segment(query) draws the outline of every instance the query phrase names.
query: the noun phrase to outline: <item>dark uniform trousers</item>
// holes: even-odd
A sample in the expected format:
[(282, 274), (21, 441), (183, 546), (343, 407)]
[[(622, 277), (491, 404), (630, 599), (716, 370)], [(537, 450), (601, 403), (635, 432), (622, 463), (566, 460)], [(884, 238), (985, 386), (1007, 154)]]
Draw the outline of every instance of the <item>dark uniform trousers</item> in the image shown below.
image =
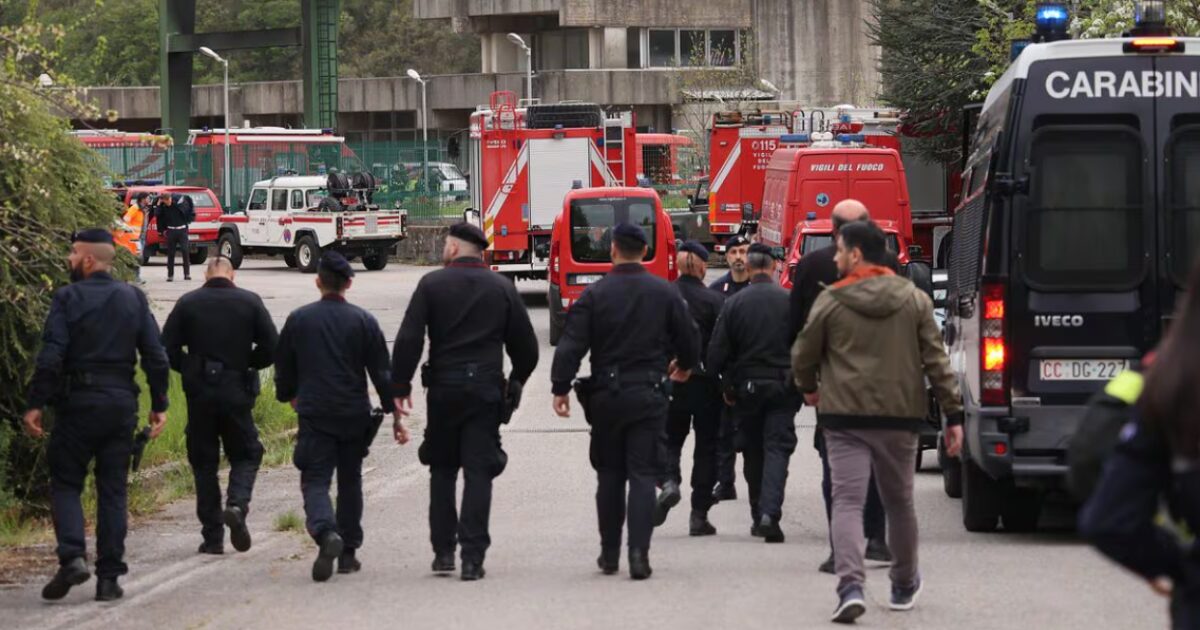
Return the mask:
[(668, 399), (660, 389), (649, 385), (624, 385), (618, 390), (603, 387), (590, 391), (586, 414), (591, 425), (590, 460), (599, 477), (596, 498), (602, 548), (618, 549), (622, 541), (622, 528), (628, 520), (628, 548), (649, 550), (653, 528), (653, 515), (656, 499), (656, 481), (661, 468), (660, 439), (664, 432), (668, 411)]
[[(343, 540), (346, 549), (358, 549), (363, 542), (362, 516), (363, 512), (362, 463), (368, 447), (367, 434), (370, 423), (370, 417), (365, 415), (360, 418), (324, 419), (318, 426), (302, 417), (292, 461), (301, 473), (301, 486), (306, 516), (306, 529), (316, 542), (328, 531), (336, 531)], [(337, 502), (335, 511), (329, 492), (335, 472), (337, 476)], [(338, 427), (335, 432), (330, 427)]]
[[(96, 575), (101, 578), (113, 578), (127, 574), (127, 566), (123, 560), (127, 530), (127, 485), (137, 410), (125, 401), (102, 401), (103, 392), (96, 392), (87, 397), (94, 405), (75, 404), (59, 408), (49, 441), (47, 454), (51, 477), (53, 519), (58, 543), (56, 551), (60, 564), (64, 565), (77, 558), (86, 558), (85, 521), (80, 498), (91, 462), (94, 458), (97, 501), (96, 539), (97, 552)], [(122, 393), (121, 397), (129, 399), (128, 393)]]
[(732, 410), (737, 422), (739, 443), (744, 457), (743, 471), (749, 488), (751, 513), (756, 524), (763, 515), (772, 517), (777, 523), (781, 517), (790, 458), (797, 445), (795, 417), (800, 407), (800, 397), (791, 387), (777, 381), (756, 381), (756, 394), (740, 393)]
[(674, 384), (667, 422), (667, 477), (677, 483), (682, 484), (681, 460), (683, 447), (690, 429), (695, 432), (691, 481), (691, 505), (693, 510), (707, 512), (713, 504), (712, 492), (717, 479), (718, 436), (724, 405), (718, 383), (715, 379), (702, 376), (694, 376), (685, 383)]
[[(419, 452), (420, 461), (431, 469), (429, 518), (432, 546), (435, 554), (452, 553), (461, 542), (463, 560), (482, 562), (490, 545), (489, 525), (493, 480), (505, 470), (507, 457), (502, 449), (499, 431), (501, 410), (500, 389), (481, 392), (459, 387), (435, 386), (429, 388), (427, 396), (429, 420)], [(465, 479), (460, 512), (456, 509), (457, 483), (460, 468)]]
[(231, 385), (229, 390), (213, 392), (216, 395), (188, 394), (188, 422), (186, 430), (186, 444), (189, 462), (192, 466), (197, 496), (197, 515), (202, 525), (202, 534), (206, 542), (222, 542), (224, 537), (221, 502), (222, 498), (218, 475), (222, 445), (230, 464), (230, 469), (226, 501), (228, 506), (238, 506), (247, 514), (257, 474), (264, 452), (252, 415), (254, 399), (248, 397), (241, 383)]
[(175, 257), (177, 250), (182, 254), (182, 263), (185, 276), (190, 276), (190, 250), (189, 231), (186, 227), (179, 229), (166, 229), (164, 233), (167, 257), (168, 269), (168, 277), (174, 277), (175, 261)]
[(730, 488), (734, 486), (736, 478), (737, 438), (737, 419), (734, 413), (722, 403), (722, 408), (719, 421), (717, 449), (717, 482), (725, 488)]

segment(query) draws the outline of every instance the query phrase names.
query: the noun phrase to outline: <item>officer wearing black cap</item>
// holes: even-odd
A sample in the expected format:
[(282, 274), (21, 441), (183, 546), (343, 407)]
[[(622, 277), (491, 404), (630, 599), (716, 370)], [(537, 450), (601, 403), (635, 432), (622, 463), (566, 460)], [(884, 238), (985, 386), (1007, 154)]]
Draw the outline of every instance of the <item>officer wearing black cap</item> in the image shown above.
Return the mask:
[[(276, 356), (275, 380), (277, 399), (291, 404), (299, 416), (299, 431), (292, 461), (300, 471), (307, 530), (320, 548), (312, 569), (313, 581), (324, 582), (332, 576), (334, 559), (339, 573), (354, 573), (362, 567), (355, 552), (363, 543), (362, 461), (379, 425), (373, 421), (367, 379), (374, 385), (384, 412), (395, 412), (387, 346), (377, 320), (365, 310), (346, 302), (345, 293), (351, 286), (354, 273), (346, 259), (337, 252), (325, 252), (319, 262), (316, 283), (322, 298), (291, 313), (281, 331)], [(409, 440), (407, 431), (397, 413), (393, 430), (396, 441), (403, 445)], [(329, 489), (336, 470), (338, 485), (336, 515), (330, 500)]]
[(801, 398), (792, 385), (788, 334), (789, 294), (774, 283), (775, 255), (772, 249), (756, 242), (748, 248), (747, 267), (751, 275), (750, 286), (727, 300), (718, 319), (709, 348), (707, 370), (721, 376), (723, 392), (738, 425), (738, 440), (745, 459), (745, 474), (750, 496), (753, 535), (765, 538), (767, 542), (784, 542), (780, 524), (789, 460), (797, 445), (794, 418), (801, 405)]
[[(723, 406), (719, 385), (714, 375), (708, 374), (702, 361), (688, 381), (674, 385), (669, 410), (666, 437), (667, 456), (666, 473), (655, 516), (656, 527), (664, 522), (669, 509), (679, 502), (682, 477), (680, 461), (683, 447), (690, 429), (694, 427), (695, 435), (691, 481), (691, 512), (689, 520), (689, 533), (693, 536), (713, 535), (717, 532), (708, 519), (708, 512), (714, 502), (713, 491), (716, 482), (717, 444), (721, 410)], [(699, 242), (687, 241), (680, 248), (677, 263), (680, 275), (676, 285), (700, 334), (701, 357), (705, 357), (714, 327), (725, 299), (721, 293), (702, 284), (707, 271), (708, 250)]]
[(90, 228), (74, 235), (69, 258), (71, 284), (56, 291), (44, 327), (42, 348), (37, 357), (35, 372), (26, 398), (28, 407), (23, 420), (26, 432), (35, 439), (44, 436), (42, 416), (45, 405), (54, 404), (56, 416), (47, 451), (51, 480), (52, 509), (60, 568), (41, 594), (47, 600), (63, 599), (71, 588), (90, 579), (86, 564), (85, 523), (81, 500), (84, 483), (93, 461), (97, 496), (96, 535), (97, 601), (112, 601), (124, 595), (117, 578), (128, 571), (123, 560), (127, 527), (127, 481), (137, 419), (139, 391), (133, 380), (139, 357), (151, 392), (150, 437), (157, 437), (165, 426), (169, 367), (156, 323), (143, 293), (109, 275), (116, 252), (110, 231)]
[[(717, 484), (714, 488), (713, 495), (715, 501), (736, 500), (737, 495), (735, 483), (736, 451), (735, 442), (737, 430), (735, 419), (726, 411), (722, 412), (718, 436)], [(742, 235), (735, 235), (726, 242), (725, 260), (730, 270), (711, 284), (710, 288), (717, 290), (728, 298), (750, 285), (750, 274), (746, 267), (746, 260), (750, 241)]]
[[(520, 399), (522, 387), (538, 362), (538, 342), (524, 304), (513, 283), (488, 269), (481, 256), (489, 244), (480, 229), (462, 222), (451, 227), (443, 249), (444, 268), (423, 276), (413, 294), (395, 342), (392, 367), (395, 396), (403, 401), (397, 408), (402, 415), (411, 407), (412, 380), (423, 351), (426, 333), (430, 341), (429, 358), (421, 373), (428, 407), (428, 421), (419, 454), (420, 461), (430, 467), (430, 524), (435, 573), (454, 571), (456, 546), (462, 544), (462, 579), (469, 581), (484, 578), (483, 562), (490, 543), (488, 526), (494, 478), (503, 472), (507, 459), (500, 442), (500, 425), (509, 420)], [(456, 510), (456, 487), (460, 468), (464, 478), (461, 514)], [(513, 369), (505, 380), (503, 358), (506, 350)]]
[[(569, 394), (583, 357), (590, 352), (592, 377), (579, 384), (578, 394), (591, 430), (590, 460), (598, 475), (597, 505), (602, 550), (598, 563), (605, 575), (618, 572), (623, 524), (628, 514), (629, 572), (633, 579), (647, 579), (651, 573), (648, 555), (653, 527), (656, 481), (661, 469), (660, 454), (668, 407), (669, 378), (685, 382), (699, 361), (699, 334), (676, 287), (648, 273), (641, 263), (647, 253), (647, 239), (642, 228), (623, 222), (614, 228), (610, 255), (614, 264), (610, 273), (587, 289), (568, 312), (564, 333), (556, 349), (551, 376), (555, 412), (561, 417), (569, 417)], [(626, 481), (629, 486), (626, 511)]]
[[(224, 526), (228, 526), (233, 547), (242, 553), (251, 547), (251, 537), (245, 522), (263, 449), (251, 414), (260, 389), (258, 370), (271, 366), (278, 336), (270, 315), (258, 294), (234, 286), (235, 269), (227, 258), (217, 257), (209, 262), (204, 286), (181, 297), (168, 317), (163, 330), (163, 340), (172, 368), (181, 373), (188, 406), (186, 446), (195, 481), (198, 518), (202, 524), (200, 553), (219, 554), (224, 553)], [(222, 443), (230, 466), (226, 509), (222, 512), (218, 472)], [(220, 317), (223, 326), (221, 334), (212, 334), (213, 316)]]

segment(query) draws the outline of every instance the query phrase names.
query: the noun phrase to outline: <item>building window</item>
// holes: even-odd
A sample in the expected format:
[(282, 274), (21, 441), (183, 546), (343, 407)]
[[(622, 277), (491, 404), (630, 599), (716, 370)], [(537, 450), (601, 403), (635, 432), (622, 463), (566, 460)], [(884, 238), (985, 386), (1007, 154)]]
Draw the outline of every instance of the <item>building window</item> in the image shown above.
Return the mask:
[(741, 42), (740, 31), (731, 29), (700, 30), (696, 29), (643, 29), (641, 35), (643, 54), (641, 60), (641, 68), (693, 67), (705, 66), (718, 67), (733, 67), (741, 57)]
[(648, 35), (648, 67), (663, 67), (678, 66), (677, 30), (649, 30)]

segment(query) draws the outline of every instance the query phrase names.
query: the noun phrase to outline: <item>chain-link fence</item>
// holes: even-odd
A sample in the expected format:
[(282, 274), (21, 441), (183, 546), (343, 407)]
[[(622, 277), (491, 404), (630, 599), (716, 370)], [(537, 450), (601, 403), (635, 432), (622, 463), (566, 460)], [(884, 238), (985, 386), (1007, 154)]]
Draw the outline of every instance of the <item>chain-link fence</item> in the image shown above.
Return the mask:
[[(366, 142), (339, 144), (321, 144), (280, 142), (230, 145), (229, 158), (231, 165), (228, 210), (243, 208), (255, 182), (286, 174), (323, 175), (335, 168), (345, 173), (370, 172), (379, 184), (373, 200), (383, 207), (402, 207), (408, 210), (411, 222), (432, 222), (460, 216), (469, 203), (467, 179), (445, 146), (431, 141), (427, 147), (418, 142)], [(223, 177), (225, 160), (224, 145), (188, 145), (163, 147), (135, 146), (94, 148), (107, 162), (114, 181), (152, 181), (172, 185), (202, 186), (212, 189), (224, 205), (226, 184)]]

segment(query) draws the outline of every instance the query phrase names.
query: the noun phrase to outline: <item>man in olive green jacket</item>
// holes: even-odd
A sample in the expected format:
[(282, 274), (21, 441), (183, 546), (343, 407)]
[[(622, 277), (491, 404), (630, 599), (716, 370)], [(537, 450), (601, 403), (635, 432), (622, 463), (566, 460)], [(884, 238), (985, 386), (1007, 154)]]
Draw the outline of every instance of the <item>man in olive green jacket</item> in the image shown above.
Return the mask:
[(913, 500), (913, 483), (918, 433), (928, 412), (925, 378), (931, 383), (947, 417), (947, 450), (956, 455), (962, 440), (962, 406), (957, 384), (942, 344), (929, 296), (886, 267), (886, 239), (874, 222), (860, 221), (843, 226), (839, 233), (836, 261), (843, 278), (818, 296), (806, 324), (792, 348), (792, 361), (796, 384), (809, 404), (817, 407), (818, 423), (825, 435), (833, 486), (832, 535), (839, 600), (833, 621), (850, 622), (865, 613), (862, 512), (872, 468), (888, 519), (889, 541), (895, 560), (890, 573), (892, 610), (911, 610), (922, 586), (917, 564), (917, 526)]

